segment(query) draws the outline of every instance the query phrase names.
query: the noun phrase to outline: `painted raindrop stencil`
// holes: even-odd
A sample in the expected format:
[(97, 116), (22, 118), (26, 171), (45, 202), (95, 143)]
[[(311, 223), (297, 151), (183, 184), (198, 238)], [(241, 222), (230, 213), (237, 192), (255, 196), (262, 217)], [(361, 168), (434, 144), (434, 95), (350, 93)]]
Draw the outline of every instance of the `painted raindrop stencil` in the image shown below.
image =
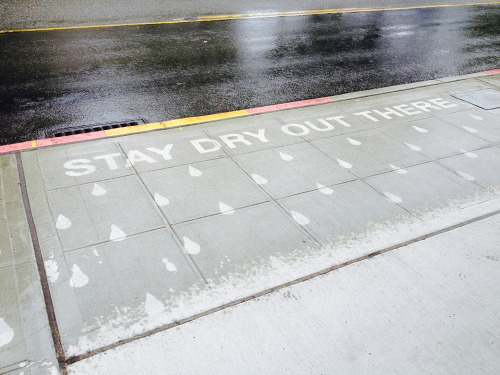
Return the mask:
[(254, 181), (258, 184), (260, 185), (264, 185), (268, 183), (268, 180), (261, 176), (256, 174), (252, 174), (251, 176)]
[(424, 133), (428, 133), (428, 130), (417, 126), (413, 125), (413, 127), (417, 132)]
[(162, 312), (163, 311), (165, 307), (161, 301), (160, 301), (148, 292), (147, 291), (145, 305), (145, 310), (148, 315), (155, 315)]
[(402, 200), (399, 196), (386, 192), (384, 192), (384, 194), (391, 202), (396, 203), (401, 203), (402, 201)]
[(310, 223), (310, 221), (308, 218), (297, 212), (292, 210), (291, 213), (294, 220), (299, 224), (303, 226), (304, 226)]
[(469, 114), (471, 118), (475, 119), (476, 120), (483, 120), (483, 118), (477, 115), (473, 114)]
[(200, 251), (200, 247), (198, 244), (186, 237), (183, 237), (183, 241), (184, 247), (187, 253), (194, 255), (198, 254)]
[(224, 202), (219, 202), (219, 208), (221, 213), (225, 215), (230, 215), (235, 213), (234, 208), (228, 205), (223, 203)]
[(279, 152), (280, 158), (285, 161), (292, 161), (294, 159), (293, 156), (290, 155), (282, 152)]
[(111, 225), (111, 230), (109, 238), (112, 241), (121, 241), (125, 239), (126, 237), (126, 233), (122, 231), (119, 227), (115, 225)]
[(60, 274), (59, 273), (58, 266), (57, 262), (53, 259), (49, 259), (45, 261), (44, 260), (44, 264), (46, 272), (48, 279), (51, 283), (55, 283), (58, 279)]
[(473, 159), (478, 158), (478, 155), (473, 152), (467, 152), (466, 150), (462, 149), (459, 150), (463, 153), (464, 153), (464, 155), (468, 157)]
[(340, 159), (337, 159), (338, 164), (344, 168), (349, 169), (353, 168), (352, 167), (352, 164), (349, 163)]
[(399, 174), (407, 174), (407, 170), (403, 168), (399, 167), (395, 165), (389, 164), (391, 168), (394, 171)]
[(169, 262), (167, 258), (163, 258), (162, 261), (165, 265), (166, 266), (166, 270), (170, 272), (176, 272), (177, 270), (176, 266), (171, 262)]
[(353, 146), (358, 146), (362, 144), (360, 141), (353, 139), (349, 137), (346, 137), (350, 144), (355, 145)]
[(326, 186), (319, 183), (316, 184), (318, 190), (322, 193), (326, 195), (329, 195), (333, 193), (333, 190), (330, 188)]
[(191, 166), (189, 166), (189, 174), (193, 177), (199, 177), (203, 175), (203, 173), (199, 170)]
[(474, 176), (471, 175), (464, 172), (458, 171), (455, 172), (460, 175), (460, 176), (466, 180), (470, 181), (474, 181), (476, 180)]
[(72, 274), (69, 281), (70, 286), (74, 288), (80, 288), (86, 285), (88, 285), (87, 284), (89, 280), (87, 276), (82, 272), (78, 265), (74, 264), (73, 264), (71, 269), (72, 273)]
[(15, 335), (13, 329), (5, 322), (4, 318), (0, 318), (0, 347), (4, 346), (10, 343), (13, 339)]
[(60, 230), (64, 230), (70, 228), (72, 225), (71, 220), (66, 217), (61, 214), (60, 214), (57, 219), (56, 224), (56, 228)]
[(468, 132), (473, 134), (478, 133), (478, 130), (470, 127), (464, 126), (462, 127)]
[(405, 142), (405, 143), (411, 150), (416, 151), (421, 151), (421, 148), (418, 146), (408, 143)]
[(155, 192), (154, 199), (158, 206), (162, 207), (168, 205), (170, 202), (167, 198)]
[(91, 194), (95, 196), (101, 196), (105, 195), (107, 191), (100, 185), (96, 183), (95, 183), (93, 187), (92, 193)]

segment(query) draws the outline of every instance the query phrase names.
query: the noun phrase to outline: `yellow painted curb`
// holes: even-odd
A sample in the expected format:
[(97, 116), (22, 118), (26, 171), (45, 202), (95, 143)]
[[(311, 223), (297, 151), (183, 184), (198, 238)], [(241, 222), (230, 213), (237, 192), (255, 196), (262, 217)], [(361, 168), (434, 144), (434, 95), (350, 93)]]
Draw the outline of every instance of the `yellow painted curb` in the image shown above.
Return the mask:
[(249, 111), (243, 110), (237, 110), (239, 111), (234, 111), (201, 116), (184, 118), (165, 121), (160, 123), (164, 128), (168, 128), (173, 127), (199, 123), (218, 120), (243, 116), (250, 115)]
[(127, 127), (114, 129), (104, 130), (107, 136), (116, 136), (134, 133), (153, 130), (157, 129), (161, 129), (164, 127), (158, 122), (154, 123), (150, 123), (146, 124)]

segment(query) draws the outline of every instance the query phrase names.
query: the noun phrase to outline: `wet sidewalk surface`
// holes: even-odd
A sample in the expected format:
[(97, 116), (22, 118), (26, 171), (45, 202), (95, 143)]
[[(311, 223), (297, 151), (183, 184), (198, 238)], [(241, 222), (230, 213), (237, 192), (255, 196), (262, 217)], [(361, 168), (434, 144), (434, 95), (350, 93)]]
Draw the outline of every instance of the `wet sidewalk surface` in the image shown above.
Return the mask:
[[(22, 152), (1, 156), (0, 245), (0, 284), (16, 287), (0, 288), (0, 373), (52, 373), (57, 367), (27, 218), (32, 217), (49, 287), (62, 346), (67, 360), (74, 362), (112, 347), (116, 343), (216, 310), (376, 252), (396, 247), (497, 212), (500, 208), (500, 112), (490, 89), (500, 90), (500, 75), (443, 82), (398, 91), (378, 90), (377, 95), (336, 97), (332, 103), (183, 127)], [(32, 212), (25, 213), (18, 174), (26, 178), (25, 190)], [(481, 109), (481, 102), (470, 103), (485, 89), (490, 90), (483, 97), (494, 109)]]

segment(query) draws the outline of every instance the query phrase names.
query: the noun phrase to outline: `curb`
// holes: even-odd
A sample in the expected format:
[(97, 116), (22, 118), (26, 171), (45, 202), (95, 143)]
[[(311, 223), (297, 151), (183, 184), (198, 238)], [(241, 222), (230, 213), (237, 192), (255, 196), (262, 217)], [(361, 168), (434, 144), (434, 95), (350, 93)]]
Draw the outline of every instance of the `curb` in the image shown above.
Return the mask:
[(441, 84), (455, 81), (487, 76), (491, 76), (500, 74), (500, 69), (495, 69), (461, 76), (451, 77), (395, 86), (338, 95), (331, 97), (325, 97), (266, 106), (207, 115), (201, 116), (182, 118), (127, 127), (100, 131), (90, 133), (78, 134), (54, 138), (41, 139), (0, 146), (0, 154), (12, 153), (12, 152), (52, 146), (98, 139), (145, 132), (154, 130), (172, 128), (246, 116), (283, 110), (317, 105), (376, 95)]

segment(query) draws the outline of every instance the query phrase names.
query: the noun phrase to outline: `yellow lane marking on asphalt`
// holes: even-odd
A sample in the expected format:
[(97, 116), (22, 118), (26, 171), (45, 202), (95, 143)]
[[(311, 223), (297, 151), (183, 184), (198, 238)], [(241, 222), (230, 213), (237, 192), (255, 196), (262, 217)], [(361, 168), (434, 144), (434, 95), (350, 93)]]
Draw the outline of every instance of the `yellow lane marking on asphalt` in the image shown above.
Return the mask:
[(367, 8), (356, 8), (326, 9), (295, 11), (260, 13), (238, 14), (203, 16), (190, 19), (182, 19), (176, 18), (172, 20), (165, 21), (130, 23), (79, 26), (54, 27), (50, 28), (17, 29), (9, 30), (0, 30), (0, 34), (8, 33), (23, 32), (48, 31), (82, 29), (105, 28), (116, 27), (135, 26), (158, 25), (186, 23), (218, 21), (242, 19), (267, 18), (274, 17), (289, 17), (313, 15), (320, 15), (344, 13), (372, 12), (406, 10), (453, 7), (487, 5), (499, 5), (500, 1), (493, 2), (464, 3), (458, 4), (444, 4), (413, 6), (391, 7)]
[(162, 122), (161, 125), (165, 128), (167, 128), (192, 124), (205, 122), (237, 117), (249, 115), (250, 113), (245, 110), (237, 110), (239, 111), (234, 111), (201, 116), (184, 118), (180, 119), (176, 119)]
[(153, 130), (157, 129), (161, 129), (164, 127), (158, 122), (154, 123), (150, 123), (142, 125), (138, 125), (129, 127), (119, 128), (114, 129), (104, 130), (106, 135), (109, 136), (115, 136), (128, 134), (140, 132)]

